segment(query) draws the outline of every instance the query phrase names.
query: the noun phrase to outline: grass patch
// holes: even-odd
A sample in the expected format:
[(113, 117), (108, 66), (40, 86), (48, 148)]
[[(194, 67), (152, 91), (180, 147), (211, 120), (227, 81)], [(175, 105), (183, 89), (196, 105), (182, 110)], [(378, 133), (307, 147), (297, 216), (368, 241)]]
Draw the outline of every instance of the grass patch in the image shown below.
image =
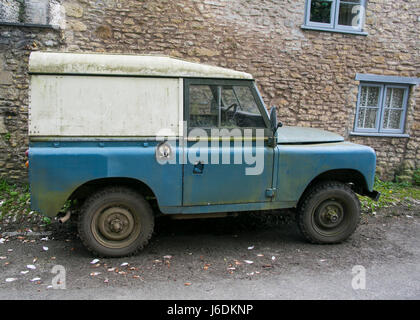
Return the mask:
[(359, 197), (361, 201), (363, 212), (368, 213), (376, 213), (376, 211), (382, 208), (390, 207), (398, 205), (403, 205), (409, 208), (416, 205), (420, 205), (420, 187), (404, 183), (388, 182), (382, 181), (376, 178), (375, 180), (374, 189), (382, 193), (378, 202), (376, 202), (367, 197)]
[(36, 224), (41, 221), (40, 227), (41, 226), (49, 223), (43, 220), (43, 216), (36, 212), (30, 210), (30, 194), (28, 185), (20, 186), (9, 183), (3, 179), (0, 179), (0, 223), (5, 226), (6, 225), (16, 223), (24, 225), (31, 222)]

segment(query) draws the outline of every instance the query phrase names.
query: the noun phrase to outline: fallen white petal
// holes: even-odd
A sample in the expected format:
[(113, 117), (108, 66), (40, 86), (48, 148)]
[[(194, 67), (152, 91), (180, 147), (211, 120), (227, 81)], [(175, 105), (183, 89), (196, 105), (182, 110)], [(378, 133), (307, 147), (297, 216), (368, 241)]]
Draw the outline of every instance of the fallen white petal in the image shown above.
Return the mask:
[(41, 278), (37, 277), (32, 279), (29, 281), (33, 282), (41, 280)]
[(4, 260), (8, 258), (5, 256), (0, 256), (0, 260)]
[(27, 265), (27, 268), (33, 270), (37, 269), (36, 268), (36, 266), (32, 265)]
[(123, 263), (119, 266), (123, 267), (128, 265), (128, 263), (126, 262)]
[(170, 259), (173, 257), (170, 255), (166, 255), (162, 258), (166, 259)]
[(12, 282), (17, 280), (17, 278), (8, 278), (4, 281), (8, 282)]
[(44, 251), (48, 251), (49, 248), (45, 246), (43, 246), (43, 249)]
[(27, 274), (29, 271), (27, 269), (26, 271), (22, 271), (19, 273), (23, 274)]
[(250, 246), (249, 248), (248, 246), (248, 250), (253, 250), (254, 248), (254, 246)]
[(5, 240), (4, 238), (0, 238), (0, 244), (4, 244)]
[(101, 260), (97, 259), (95, 259), (90, 262), (91, 264), (95, 264), (99, 262)]
[(272, 256), (272, 259), (273, 261), (277, 259), (276, 258), (275, 256)]
[(249, 264), (253, 264), (255, 262), (248, 260), (244, 260), (245, 263)]

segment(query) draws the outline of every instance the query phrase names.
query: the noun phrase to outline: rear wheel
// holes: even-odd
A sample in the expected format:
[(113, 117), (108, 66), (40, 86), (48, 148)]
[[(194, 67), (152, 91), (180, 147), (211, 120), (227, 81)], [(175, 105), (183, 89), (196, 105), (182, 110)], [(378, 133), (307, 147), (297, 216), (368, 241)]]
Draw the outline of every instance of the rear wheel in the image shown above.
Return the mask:
[(339, 182), (324, 182), (312, 187), (304, 196), (298, 207), (298, 225), (302, 233), (309, 242), (322, 244), (327, 243), (339, 243), (347, 239), (356, 229), (360, 220), (360, 203), (358, 198), (351, 188), (344, 184)]
[(78, 220), (78, 229), (80, 238), (88, 250), (99, 256), (118, 257), (132, 255), (141, 250), (148, 242), (153, 232), (154, 224), (154, 218), (152, 210), (148, 202), (139, 194), (128, 188), (116, 188), (114, 187), (105, 189), (96, 193), (85, 201), (82, 207)]

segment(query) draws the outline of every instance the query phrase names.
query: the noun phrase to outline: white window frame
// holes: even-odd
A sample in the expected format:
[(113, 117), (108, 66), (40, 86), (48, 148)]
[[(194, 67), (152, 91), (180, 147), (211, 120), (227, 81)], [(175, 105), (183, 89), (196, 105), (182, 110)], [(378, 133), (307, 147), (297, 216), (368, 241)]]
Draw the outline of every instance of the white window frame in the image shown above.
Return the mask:
[(331, 11), (331, 16), (330, 23), (324, 23), (314, 22), (310, 21), (311, 11), (311, 4), (313, 0), (306, 0), (305, 19), (305, 25), (301, 27), (305, 29), (311, 29), (323, 31), (341, 32), (346, 33), (351, 33), (367, 35), (363, 30), (365, 18), (366, 4), (366, 0), (361, 0), (360, 5), (360, 19), (359, 23), (357, 27), (352, 26), (338, 25), (339, 11), (341, 2), (347, 2), (344, 0), (331, 0), (332, 4)]

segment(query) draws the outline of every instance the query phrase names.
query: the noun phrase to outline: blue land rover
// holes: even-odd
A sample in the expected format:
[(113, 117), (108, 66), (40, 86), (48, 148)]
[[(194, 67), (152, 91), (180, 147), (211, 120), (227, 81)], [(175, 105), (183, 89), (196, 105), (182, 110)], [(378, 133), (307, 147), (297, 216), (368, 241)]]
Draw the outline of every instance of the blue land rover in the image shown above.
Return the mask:
[(170, 215), (175, 218), (208, 218), (249, 211), (291, 209), (296, 211), (298, 225), (304, 237), (314, 243), (336, 243), (344, 241), (356, 230), (360, 216), (360, 204), (356, 193), (376, 198), (380, 195), (373, 190), (376, 156), (371, 148), (347, 142), (340, 135), (313, 128), (289, 127), (277, 122), (276, 107), (269, 115), (251, 74), (160, 56), (84, 54), (33, 52), (30, 57), (29, 68), (31, 83), (29, 115), (29, 172), (32, 208), (63, 223), (69, 219), (72, 211), (62, 212), (65, 204), (79, 204), (78, 231), (85, 246), (96, 255), (114, 257), (135, 254), (147, 244), (153, 232), (155, 215)]

